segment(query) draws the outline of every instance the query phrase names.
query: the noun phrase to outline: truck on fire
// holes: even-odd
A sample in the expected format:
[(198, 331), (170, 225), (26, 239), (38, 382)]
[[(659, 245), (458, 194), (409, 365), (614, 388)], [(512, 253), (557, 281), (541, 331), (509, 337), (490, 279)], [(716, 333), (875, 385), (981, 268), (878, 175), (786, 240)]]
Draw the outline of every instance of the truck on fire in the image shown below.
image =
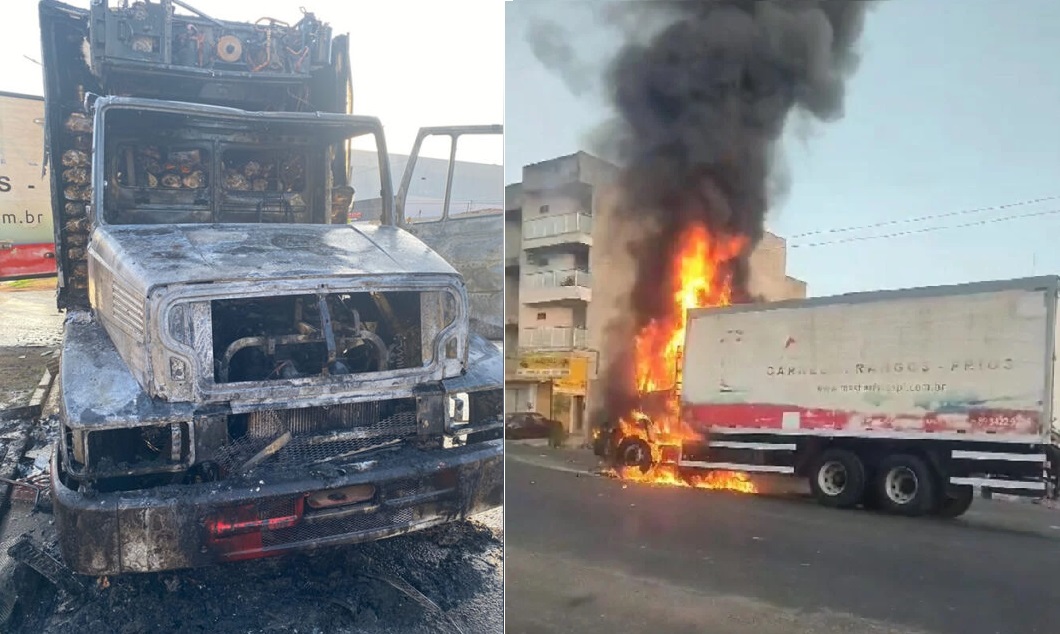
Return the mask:
[[(656, 442), (647, 434), (612, 435), (610, 452), (620, 464), (647, 469), (665, 465), (689, 476), (711, 470), (788, 474), (808, 478), (813, 496), (823, 505), (846, 508), (862, 505), (904, 515), (960, 516), (971, 506), (976, 489), (1025, 496), (1056, 497), (1060, 475), (1060, 393), (1057, 353), (1059, 277), (1034, 278), (865, 293), (767, 303), (688, 310), (679, 398), (679, 425)], [(653, 428), (652, 420), (639, 417), (639, 428)]]
[[(353, 115), (347, 40), (308, 12), (294, 25), (267, 18), (249, 24), (218, 20), (177, 0), (119, 4), (95, 0), (87, 10), (42, 0), (40, 10), (52, 200), (58, 238), (59, 306), (67, 311), (57, 384), (60, 432), (51, 467), (51, 487), (61, 554), (75, 572), (97, 575), (164, 570), (259, 557), (297, 549), (385, 538), (453, 520), (502, 504), (502, 358), (483, 328), (497, 319), (470, 319), (468, 283), (452, 264), (403, 227), (394, 196), (383, 129), (378, 118)], [(370, 139), (378, 152), (380, 223), (350, 224), (349, 148)], [(453, 129), (454, 139), (480, 130)]]

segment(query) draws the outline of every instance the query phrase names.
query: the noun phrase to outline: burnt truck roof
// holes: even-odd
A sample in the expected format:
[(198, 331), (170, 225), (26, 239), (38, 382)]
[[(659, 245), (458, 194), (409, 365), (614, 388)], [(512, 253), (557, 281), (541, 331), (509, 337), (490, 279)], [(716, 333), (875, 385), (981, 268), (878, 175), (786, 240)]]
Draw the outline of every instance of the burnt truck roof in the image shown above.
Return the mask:
[(369, 128), (380, 128), (381, 124), (378, 117), (329, 112), (251, 111), (226, 106), (162, 99), (116, 96), (101, 96), (96, 99), (93, 105), (100, 114), (110, 110), (133, 110), (201, 116), (205, 118), (226, 119), (230, 121), (254, 121), (299, 124), (329, 125), (352, 133)]
[(119, 263), (126, 281), (141, 285), (142, 289), (171, 284), (313, 277), (403, 274), (431, 274), (458, 277), (458, 272), (439, 255), (409, 233), (393, 226), (357, 225), (183, 224), (179, 225), (109, 225), (98, 229), (92, 244), (104, 261)]

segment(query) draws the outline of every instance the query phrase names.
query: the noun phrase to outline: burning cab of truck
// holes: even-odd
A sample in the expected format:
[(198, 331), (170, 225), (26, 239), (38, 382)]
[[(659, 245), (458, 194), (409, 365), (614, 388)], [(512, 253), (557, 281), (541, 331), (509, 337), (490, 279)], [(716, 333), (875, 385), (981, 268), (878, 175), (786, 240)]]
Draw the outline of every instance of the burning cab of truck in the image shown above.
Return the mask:
[[(392, 193), (382, 126), (375, 118), (331, 113), (249, 112), (226, 107), (127, 97), (103, 97), (94, 102), (87, 273), (91, 310), (70, 311), (66, 323), (60, 373), (61, 438), (53, 460), (52, 485), (63, 556), (72, 569), (89, 574), (153, 571), (257, 557), (301, 548), (378, 539), (446, 522), (500, 505), (503, 494), (501, 356), (497, 348), (469, 328), (468, 294), (462, 276), (442, 257), (393, 222)], [(345, 183), (333, 182), (332, 161), (344, 142), (367, 134), (379, 147), (384, 222), (378, 225), (331, 224)]]

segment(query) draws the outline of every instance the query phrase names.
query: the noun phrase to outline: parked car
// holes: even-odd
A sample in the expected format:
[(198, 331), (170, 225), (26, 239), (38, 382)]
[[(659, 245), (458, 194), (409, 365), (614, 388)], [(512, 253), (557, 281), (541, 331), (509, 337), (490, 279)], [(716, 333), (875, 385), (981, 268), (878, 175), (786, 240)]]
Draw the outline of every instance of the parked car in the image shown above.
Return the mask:
[(508, 414), (505, 420), (505, 439), (546, 439), (551, 437), (554, 429), (558, 427), (562, 428), (562, 422), (548, 418), (537, 412), (521, 412)]

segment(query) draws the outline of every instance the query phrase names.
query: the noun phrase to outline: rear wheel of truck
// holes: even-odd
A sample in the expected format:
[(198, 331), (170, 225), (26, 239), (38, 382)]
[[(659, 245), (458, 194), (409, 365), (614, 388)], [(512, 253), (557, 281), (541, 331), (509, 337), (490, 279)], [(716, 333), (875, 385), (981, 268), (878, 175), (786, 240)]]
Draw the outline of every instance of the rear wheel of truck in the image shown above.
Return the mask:
[(936, 513), (940, 518), (951, 519), (961, 516), (970, 508), (974, 498), (973, 486), (961, 486), (955, 488), (943, 495)]
[(881, 509), (892, 513), (910, 516), (923, 515), (937, 508), (937, 488), (934, 474), (923, 460), (916, 456), (905, 454), (897, 454), (885, 458), (880, 465), (875, 485), (876, 492)]
[(819, 503), (825, 506), (836, 508), (850, 508), (856, 506), (864, 496), (866, 479), (864, 464), (858, 456), (850, 451), (842, 449), (828, 449), (821, 454), (810, 477), (811, 490)]
[(618, 466), (639, 468), (642, 473), (649, 471), (652, 465), (652, 456), (650, 447), (645, 441), (639, 438), (626, 438), (620, 442), (616, 451), (615, 461)]

